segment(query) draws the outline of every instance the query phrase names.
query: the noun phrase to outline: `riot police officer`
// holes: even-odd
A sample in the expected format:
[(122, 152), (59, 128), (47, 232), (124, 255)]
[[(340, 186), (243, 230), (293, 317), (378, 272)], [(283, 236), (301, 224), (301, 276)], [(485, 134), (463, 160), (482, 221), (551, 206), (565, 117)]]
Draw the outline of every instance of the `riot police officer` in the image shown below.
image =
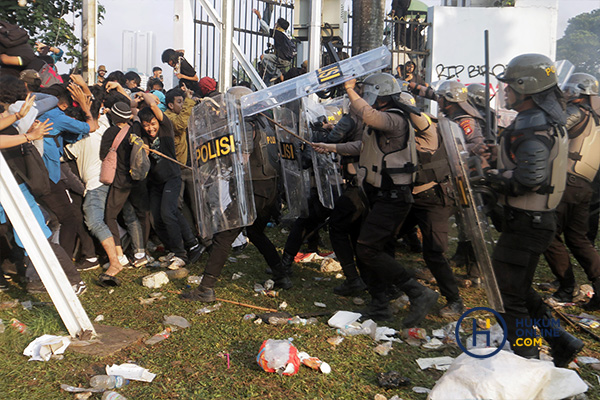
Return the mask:
[[(567, 134), (564, 125), (566, 119), (561, 102), (562, 94), (558, 88), (555, 66), (548, 57), (538, 54), (523, 54), (512, 59), (498, 79), (506, 84), (506, 106), (518, 112), (516, 119), (500, 136), (497, 169), (486, 171), (486, 180), (499, 196), (499, 200), (504, 209), (504, 222), (501, 235), (493, 252), (493, 265), (505, 310), (502, 316), (507, 326), (507, 337), (515, 354), (534, 359), (540, 355), (537, 346), (519, 346), (516, 338), (521, 337), (526, 339), (527, 334), (518, 336), (518, 326), (532, 326), (531, 318), (542, 321), (552, 319), (552, 314), (539, 295), (532, 287), (532, 281), (540, 256), (552, 241), (556, 227), (555, 210), (564, 191), (566, 178)], [(557, 336), (544, 336), (550, 346), (555, 366), (565, 367), (583, 347), (583, 342), (560, 328)]]
[(415, 131), (415, 137), (418, 160), (417, 173), (413, 192), (414, 202), (407, 218), (403, 225), (401, 232), (408, 230), (413, 226), (418, 225), (422, 233), (423, 239), (423, 257), (427, 267), (432, 273), (436, 280), (441, 293), (447, 299), (447, 305), (440, 310), (439, 314), (444, 317), (459, 317), (464, 311), (463, 301), (460, 296), (457, 283), (445, 254), (448, 246), (449, 218), (453, 211), (452, 202), (448, 196), (450, 170), (445, 149), (437, 128), (437, 118), (415, 109), (415, 99), (409, 93), (400, 93), (399, 100), (409, 113), (409, 120)]
[(484, 138), (488, 142), (494, 143), (496, 139), (495, 135), (497, 130), (497, 118), (494, 110), (490, 110), (490, 121), (491, 125), (490, 127), (489, 136), (487, 136), (488, 131), (487, 129), (485, 117), (486, 111), (486, 104), (485, 97), (486, 99), (485, 86), (481, 84), (475, 83), (467, 86), (467, 94), (469, 103), (474, 106), (481, 115), (482, 119), (480, 122)]
[[(266, 226), (277, 207), (277, 172), (278, 154), (274, 130), (264, 116), (260, 115), (246, 120), (246, 135), (252, 135), (252, 148), (244, 149), (250, 153), (249, 161), (252, 179), (253, 192), (257, 216), (253, 224), (246, 228), (247, 236), (263, 256), (273, 272), (273, 279), (277, 288), (288, 289), (292, 286), (288, 272), (282, 268), (280, 258), (276, 248), (264, 232)], [(185, 300), (208, 302), (213, 302), (216, 298), (214, 288), (221, 273), (234, 240), (239, 235), (243, 228), (236, 228), (216, 233), (213, 238), (206, 267), (202, 277), (202, 282), (198, 288), (182, 294)], [(227, 92), (237, 99), (253, 91), (245, 87), (232, 87)]]
[[(576, 283), (566, 244), (593, 284), (595, 293), (593, 298), (583, 307), (588, 310), (600, 310), (600, 286), (600, 256), (587, 236), (590, 204), (593, 192), (592, 184), (600, 166), (600, 99), (598, 95), (598, 80), (589, 74), (575, 73), (570, 77), (565, 86), (565, 93), (570, 97), (567, 109), (567, 127), (569, 135), (569, 146), (567, 170), (567, 182), (564, 195), (557, 208), (558, 224), (556, 235), (550, 246), (544, 254), (549, 265), (559, 281), (559, 288), (552, 296), (563, 302), (572, 302), (574, 288)], [(564, 245), (561, 236), (561, 232), (564, 236)]]
[(439, 293), (423, 286), (410, 276), (407, 270), (395, 260), (389, 246), (393, 245), (395, 237), (409, 211), (413, 201), (411, 191), (414, 178), (416, 155), (414, 140), (414, 131), (408, 122), (406, 114), (395, 106), (395, 99), (401, 92), (400, 86), (392, 75), (384, 73), (377, 73), (366, 78), (363, 85), (363, 97), (361, 98), (354, 89), (357, 80), (351, 80), (345, 83), (352, 110), (365, 124), (359, 162), (359, 174), (362, 178), (362, 185), (369, 203), (369, 211), (362, 226), (357, 242), (357, 254), (359, 259), (374, 276), (373, 281), (367, 282), (372, 300), (367, 310), (362, 312), (363, 317), (377, 319), (390, 319), (392, 316), (386, 291), (388, 285), (393, 282), (410, 297), (410, 311), (403, 321), (404, 327), (410, 327), (419, 323), (436, 303)]

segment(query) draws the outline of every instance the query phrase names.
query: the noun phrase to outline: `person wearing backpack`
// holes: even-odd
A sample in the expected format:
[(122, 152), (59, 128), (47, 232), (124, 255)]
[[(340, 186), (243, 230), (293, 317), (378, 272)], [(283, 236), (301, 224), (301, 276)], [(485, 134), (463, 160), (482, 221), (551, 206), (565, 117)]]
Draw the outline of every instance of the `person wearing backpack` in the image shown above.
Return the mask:
[(253, 8), (253, 12), (259, 19), (261, 33), (262, 32), (273, 38), (275, 54), (265, 54), (261, 55), (261, 59), (265, 67), (268, 71), (274, 71), (275, 80), (283, 81), (285, 72), (291, 67), (291, 63), (296, 54), (296, 47), (294, 42), (289, 38), (285, 32), (289, 26), (289, 22), (282, 18), (278, 19), (273, 29), (269, 29), (267, 23), (262, 19), (259, 11)]
[(0, 21), (0, 76), (5, 75), (11, 75), (19, 77), (20, 72), (26, 69), (32, 69), (39, 71), (45, 63), (37, 57), (32, 47), (28, 42), (29, 37), (26, 31), (18, 26), (4, 21)]

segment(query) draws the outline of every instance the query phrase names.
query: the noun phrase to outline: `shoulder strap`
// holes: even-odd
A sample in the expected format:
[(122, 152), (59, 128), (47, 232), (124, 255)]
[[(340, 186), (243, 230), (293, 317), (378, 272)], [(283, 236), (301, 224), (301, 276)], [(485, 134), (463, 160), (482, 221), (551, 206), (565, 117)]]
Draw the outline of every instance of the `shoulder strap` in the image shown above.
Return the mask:
[(118, 134), (113, 141), (111, 147), (112, 151), (117, 149), (124, 138), (129, 129), (129, 125), (127, 123), (126, 125), (122, 127)]

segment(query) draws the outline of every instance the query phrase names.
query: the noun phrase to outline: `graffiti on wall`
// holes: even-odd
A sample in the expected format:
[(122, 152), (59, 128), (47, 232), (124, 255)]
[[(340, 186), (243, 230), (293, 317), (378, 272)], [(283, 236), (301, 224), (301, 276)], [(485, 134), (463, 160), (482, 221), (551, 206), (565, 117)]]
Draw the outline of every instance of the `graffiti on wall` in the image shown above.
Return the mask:
[[(451, 79), (470, 78), (474, 78), (485, 75), (486, 70), (485, 65), (450, 65), (438, 64), (435, 69), (438, 80), (446, 79), (447, 80)], [(504, 64), (499, 63), (490, 68), (490, 72), (492, 76), (496, 76), (504, 71), (506, 67)]]

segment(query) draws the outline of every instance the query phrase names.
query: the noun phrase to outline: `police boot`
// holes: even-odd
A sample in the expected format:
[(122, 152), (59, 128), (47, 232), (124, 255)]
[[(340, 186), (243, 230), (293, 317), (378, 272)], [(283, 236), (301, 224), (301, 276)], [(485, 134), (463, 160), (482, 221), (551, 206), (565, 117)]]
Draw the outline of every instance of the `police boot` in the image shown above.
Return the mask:
[(600, 277), (595, 279), (592, 283), (592, 286), (594, 290), (594, 294), (590, 301), (585, 304), (582, 305), (582, 308), (587, 311), (595, 311), (600, 310)]
[(405, 318), (402, 323), (405, 328), (414, 327), (423, 320), (430, 310), (436, 303), (440, 294), (418, 283), (415, 279), (411, 278), (399, 287), (406, 293), (410, 300), (409, 314)]
[[(553, 358), (554, 366), (561, 368), (566, 368), (569, 364), (583, 348), (584, 344), (581, 340), (567, 332), (563, 327), (559, 325), (555, 327), (551, 324), (544, 324), (553, 327), (546, 329), (547, 328), (541, 329), (542, 334), (547, 333), (543, 336), (550, 346), (550, 354)], [(553, 316), (550, 310), (547, 310), (544, 316), (545, 319), (552, 319)]]
[(369, 304), (366, 309), (361, 310), (357, 311), (362, 315), (361, 319), (371, 319), (377, 321), (385, 321), (393, 319), (393, 314), (391, 309), (389, 305), (389, 301), (385, 292), (380, 292), (375, 294), (371, 293), (372, 300)]
[(217, 277), (206, 273), (203, 274), (200, 286), (190, 291), (182, 293), (181, 296), (182, 299), (188, 301), (212, 302), (216, 301), (216, 295), (214, 290), (214, 286), (217, 281)]
[(572, 302), (573, 298), (575, 294), (575, 287), (572, 285), (566, 285), (568, 284), (563, 285), (562, 282), (559, 287), (551, 296), (554, 299), (558, 301), (563, 303)]
[(333, 288), (334, 294), (341, 296), (351, 296), (359, 294), (367, 289), (366, 285), (360, 277), (357, 277), (352, 279), (348, 278), (340, 285)]
[(468, 249), (470, 246), (470, 242), (466, 241), (460, 241), (457, 246), (455, 254), (451, 257), (450, 261), (452, 261), (457, 267), (461, 267), (467, 265), (468, 261)]
[(290, 265), (287, 269), (280, 263), (272, 268), (273, 274), (274, 287), (281, 289), (286, 290), (290, 289), (293, 285), (288, 272), (292, 269)]

